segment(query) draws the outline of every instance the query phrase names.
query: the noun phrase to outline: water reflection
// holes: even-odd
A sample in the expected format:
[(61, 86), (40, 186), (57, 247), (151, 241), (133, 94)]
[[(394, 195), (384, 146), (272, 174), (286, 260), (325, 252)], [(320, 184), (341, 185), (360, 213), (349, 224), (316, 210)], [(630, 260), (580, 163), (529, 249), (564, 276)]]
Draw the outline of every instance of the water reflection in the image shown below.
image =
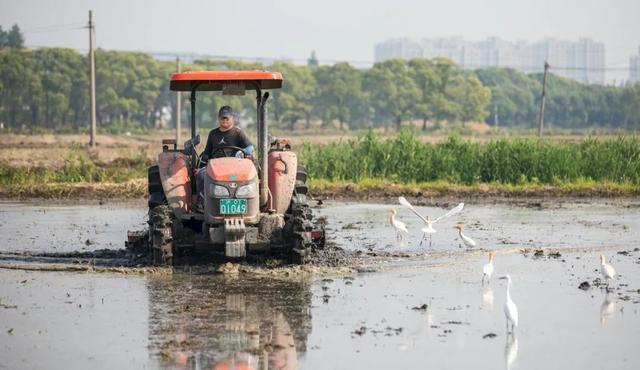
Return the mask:
[(482, 307), (491, 311), (493, 310), (494, 298), (494, 294), (491, 286), (488, 286), (488, 285), (483, 287), (482, 294)]
[(604, 300), (601, 305), (600, 314), (600, 322), (602, 326), (606, 325), (607, 321), (611, 319), (615, 310), (615, 297), (608, 292), (607, 292)]
[(311, 294), (308, 281), (303, 281), (214, 277), (210, 276), (174, 276), (173, 278), (153, 280), (149, 283), (150, 315), (149, 341), (151, 354), (159, 360), (161, 368), (199, 369), (296, 369), (299, 354), (306, 351), (306, 341), (311, 329), (311, 316), (310, 312)]
[(518, 341), (516, 335), (513, 333), (507, 335), (505, 347), (505, 357), (506, 369), (509, 370), (517, 358), (518, 354)]

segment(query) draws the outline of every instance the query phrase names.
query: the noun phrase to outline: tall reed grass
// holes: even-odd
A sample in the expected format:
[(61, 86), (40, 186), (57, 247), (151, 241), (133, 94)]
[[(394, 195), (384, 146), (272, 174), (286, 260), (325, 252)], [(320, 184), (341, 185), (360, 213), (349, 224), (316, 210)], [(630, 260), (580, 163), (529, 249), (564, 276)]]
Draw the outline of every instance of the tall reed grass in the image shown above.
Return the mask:
[(300, 161), (305, 164), (311, 178), (318, 179), (360, 181), (364, 179), (385, 179), (389, 181), (402, 183), (444, 181), (451, 183), (469, 185), (480, 183), (518, 184), (533, 183), (557, 185), (578, 181), (604, 181), (640, 185), (640, 139), (636, 137), (622, 137), (601, 140), (589, 137), (578, 143), (548, 141), (533, 139), (500, 139), (484, 143), (462, 140), (454, 136), (435, 144), (422, 143), (411, 131), (402, 131), (393, 139), (381, 140), (373, 131), (356, 139), (341, 141), (322, 146), (305, 144), (299, 149)]
[(86, 182), (90, 183), (111, 182), (122, 182), (147, 176), (147, 167), (150, 163), (143, 151), (130, 158), (121, 158), (109, 163), (102, 163), (91, 158), (86, 149), (72, 147), (66, 153), (60, 167), (52, 168), (37, 166), (26, 166), (14, 167), (6, 165), (0, 165), (0, 185), (30, 185), (60, 183), (75, 183)]

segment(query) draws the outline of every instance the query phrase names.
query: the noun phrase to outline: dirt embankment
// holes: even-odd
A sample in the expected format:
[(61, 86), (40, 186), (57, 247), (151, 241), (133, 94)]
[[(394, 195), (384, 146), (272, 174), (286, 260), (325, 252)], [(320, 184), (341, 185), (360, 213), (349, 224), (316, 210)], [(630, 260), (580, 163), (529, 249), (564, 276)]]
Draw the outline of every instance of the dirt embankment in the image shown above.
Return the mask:
[(632, 197), (640, 195), (640, 188), (633, 188), (606, 184), (595, 186), (551, 186), (543, 185), (537, 186), (515, 187), (483, 184), (472, 186), (455, 185), (430, 187), (395, 184), (368, 186), (362, 186), (354, 183), (344, 184), (312, 186), (310, 190), (316, 199), (363, 200), (381, 200), (395, 198), (403, 196), (421, 199), (440, 198), (473, 199), (530, 198), (552, 197), (565, 198), (588, 198), (592, 197), (607, 198)]
[[(382, 201), (403, 196), (426, 200), (440, 198), (495, 200), (521, 198), (529, 199), (534, 198), (619, 198), (640, 196), (640, 188), (634, 187), (627, 187), (607, 184), (592, 186), (548, 186), (544, 185), (516, 187), (483, 184), (472, 186), (453, 185), (423, 186), (392, 184), (365, 186), (352, 183), (332, 184), (310, 185), (310, 191), (315, 200), (335, 199), (340, 200), (361, 200)], [(103, 200), (112, 199), (143, 199), (147, 196), (146, 179), (137, 179), (121, 183), (59, 183), (18, 186), (0, 186), (0, 199), (28, 199), (32, 198), (55, 199)]]

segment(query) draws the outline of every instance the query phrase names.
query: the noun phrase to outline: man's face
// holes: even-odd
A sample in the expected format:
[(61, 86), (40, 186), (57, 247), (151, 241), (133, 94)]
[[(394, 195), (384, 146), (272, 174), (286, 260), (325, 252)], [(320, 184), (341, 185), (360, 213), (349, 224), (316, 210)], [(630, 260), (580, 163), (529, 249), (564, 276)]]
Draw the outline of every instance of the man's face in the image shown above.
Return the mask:
[(223, 116), (218, 118), (219, 128), (220, 126), (221, 131), (226, 131), (233, 127), (234, 125), (234, 120), (233, 116)]

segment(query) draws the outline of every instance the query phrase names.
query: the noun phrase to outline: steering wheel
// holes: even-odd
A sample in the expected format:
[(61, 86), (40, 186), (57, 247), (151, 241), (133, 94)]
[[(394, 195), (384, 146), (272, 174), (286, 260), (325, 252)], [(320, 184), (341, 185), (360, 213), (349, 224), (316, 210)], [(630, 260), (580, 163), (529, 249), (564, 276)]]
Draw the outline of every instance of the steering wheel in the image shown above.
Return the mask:
[(235, 154), (233, 155), (228, 155), (225, 149), (229, 149), (234, 150), (234, 153), (236, 153), (239, 151), (242, 153), (242, 157), (240, 158), (244, 158), (244, 153), (243, 148), (242, 148), (235, 146), (219, 146), (211, 152), (211, 157), (210, 159), (216, 158), (216, 153), (218, 152), (222, 152), (224, 157), (235, 157)]

